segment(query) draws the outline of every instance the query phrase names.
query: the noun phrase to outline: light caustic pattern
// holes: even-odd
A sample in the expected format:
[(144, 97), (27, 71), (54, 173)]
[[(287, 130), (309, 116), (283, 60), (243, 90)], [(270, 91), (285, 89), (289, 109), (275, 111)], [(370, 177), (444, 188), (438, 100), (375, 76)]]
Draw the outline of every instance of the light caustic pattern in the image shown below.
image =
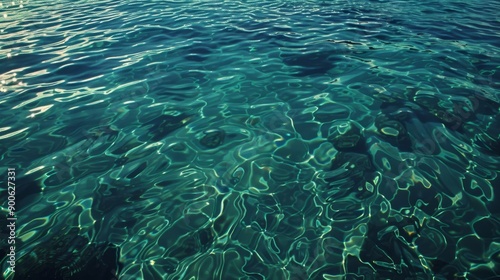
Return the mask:
[[(497, 20), (485, 11), (499, 10), (497, 3), (427, 1), (425, 5), (408, 1), (401, 5), (386, 1), (249, 1), (242, 3), (142, 1), (57, 1), (49, 6), (38, 1), (2, 5), (0, 65), (2, 125), (0, 131), (2, 161), (18, 170), (19, 231), (18, 277), (55, 274), (61, 277), (83, 276), (93, 270), (118, 279), (493, 279), (500, 273), (500, 227), (496, 197), (499, 187), (499, 53)], [(122, 262), (121, 268), (105, 259)]]

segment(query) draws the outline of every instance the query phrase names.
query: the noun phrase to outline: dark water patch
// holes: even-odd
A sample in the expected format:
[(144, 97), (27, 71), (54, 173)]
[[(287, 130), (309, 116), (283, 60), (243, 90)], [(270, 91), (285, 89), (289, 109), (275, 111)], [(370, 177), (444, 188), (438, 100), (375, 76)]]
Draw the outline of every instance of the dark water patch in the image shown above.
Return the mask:
[(176, 130), (182, 127), (187, 123), (188, 123), (191, 116), (183, 114), (179, 115), (172, 115), (164, 114), (153, 119), (143, 124), (146, 128), (147, 127), (149, 132), (142, 137), (141, 135), (140, 139), (151, 141), (158, 141), (164, 138), (171, 133)]
[(373, 182), (375, 169), (370, 157), (366, 154), (344, 152), (340, 152), (332, 161), (330, 169), (335, 175), (324, 178), (327, 185), (324, 190), (322, 190), (321, 196), (325, 198), (327, 202), (334, 202), (351, 196), (357, 199), (365, 199), (373, 195), (373, 192), (364, 187), (369, 182)]
[(146, 169), (147, 165), (147, 163), (145, 162), (143, 162), (134, 170), (125, 177), (131, 179), (137, 177), (140, 173)]
[(29, 203), (32, 203), (31, 199), (33, 199), (41, 194), (43, 187), (41, 178), (42, 176), (41, 172), (37, 172), (34, 174), (17, 176), (16, 181), (17, 186), (16, 189), (16, 204), (19, 210), (25, 207), (28, 207)]
[(336, 63), (338, 63), (343, 60), (335, 56), (336, 55), (335, 51), (330, 52), (328, 51), (321, 51), (319, 52), (315, 52), (304, 54), (282, 54), (281, 57), (285, 64), (292, 67), (296, 67), (298, 72), (294, 75), (302, 77), (314, 75), (326, 75), (328, 71), (334, 67)]
[(339, 133), (338, 129), (328, 136), (328, 139), (338, 151), (359, 153), (364, 154), (367, 152), (366, 140), (361, 126), (358, 123), (350, 122), (347, 127), (343, 133)]
[(68, 229), (61, 229), (65, 234), (58, 235), (57, 237), (46, 241), (43, 245), (38, 246), (32, 251), (21, 258), (17, 262), (18, 267), (14, 279), (99, 279), (103, 280), (116, 279), (117, 274), (121, 266), (118, 261), (120, 249), (114, 246), (107, 244), (100, 244), (90, 243), (86, 237), (80, 236), (76, 228)]
[(473, 143), (475, 144), (479, 147), (486, 153), (495, 156), (500, 156), (500, 133), (497, 129), (497, 131), (492, 133), (491, 134), (487, 132), (485, 133), (481, 133), (474, 135), (473, 139)]
[(187, 48), (186, 51), (185, 59), (192, 61), (199, 62), (200, 62), (204, 61), (212, 56), (212, 54), (216, 48), (214, 46), (206, 45), (203, 46), (199, 45), (194, 45), (194, 46)]
[(55, 71), (54, 70), (54, 74), (58, 75), (65, 76), (79, 77), (93, 71), (93, 68), (89, 65), (85, 63), (69, 63), (71, 64), (67, 64), (60, 67)]
[[(20, 54), (14, 55), (10, 58), (5, 58), (0, 61), (1, 65), (1, 71), (4, 72), (13, 71), (13, 70), (26, 68), (30, 69), (40, 65), (44, 65), (42, 61), (49, 60), (57, 55), (47, 54), (23, 53), (25, 54)], [(45, 67), (41, 67), (42, 69)]]
[(226, 134), (223, 129), (213, 129), (215, 130), (211, 130), (203, 131), (204, 135), (200, 140), (200, 144), (205, 147), (211, 149), (215, 148), (222, 144), (224, 141)]
[[(114, 142), (111, 148), (111, 153), (115, 155), (125, 155), (128, 151), (133, 149), (142, 144), (144, 143), (140, 141), (136, 138), (134, 137), (130, 137), (127, 139), (123, 139), (122, 141), (115, 143)], [(117, 164), (120, 163), (124, 164), (122, 163), (128, 162), (128, 158), (124, 156), (116, 159)]]
[(384, 115), (379, 115), (375, 121), (375, 126), (377, 127), (378, 131), (384, 138), (387, 142), (396, 147), (401, 151), (408, 152), (413, 151), (413, 144), (407, 130), (405, 125), (396, 119), (392, 119)]
[(345, 120), (349, 118), (350, 113), (349, 108), (338, 104), (326, 104), (326, 105), (319, 107), (318, 111), (314, 112), (314, 120), (315, 120), (321, 123), (325, 123), (330, 121), (339, 120)]
[(409, 226), (413, 228), (418, 232), (419, 229), (418, 222), (413, 219), (403, 219), (399, 221), (390, 217), (387, 222), (381, 223), (376, 221), (368, 224), (368, 228), (367, 237), (364, 242), (360, 255), (360, 259), (364, 262), (370, 263), (376, 270), (377, 278), (392, 278), (397, 277), (401, 279), (416, 278), (427, 276), (428, 272), (426, 268), (420, 264), (418, 254), (410, 245), (407, 241), (398, 236), (400, 233), (404, 239), (413, 239), (405, 233), (407, 233), (404, 228)]

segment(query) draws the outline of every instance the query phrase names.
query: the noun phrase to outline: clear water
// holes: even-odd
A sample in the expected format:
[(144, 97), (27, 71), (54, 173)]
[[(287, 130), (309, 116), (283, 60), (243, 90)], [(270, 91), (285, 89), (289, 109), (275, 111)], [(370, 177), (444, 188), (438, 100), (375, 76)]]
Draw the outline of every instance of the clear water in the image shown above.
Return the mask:
[[(500, 178), (500, 1), (425, 1), (266, 1), (22, 1), (2, 1), (0, 8), (0, 144), (1, 167), (16, 168), (17, 259), (15, 276), (9, 270), (2, 250), (2, 273), (6, 279), (471, 279), (498, 279), (500, 274)], [(2, 185), (2, 212), (8, 213), (6, 183)]]

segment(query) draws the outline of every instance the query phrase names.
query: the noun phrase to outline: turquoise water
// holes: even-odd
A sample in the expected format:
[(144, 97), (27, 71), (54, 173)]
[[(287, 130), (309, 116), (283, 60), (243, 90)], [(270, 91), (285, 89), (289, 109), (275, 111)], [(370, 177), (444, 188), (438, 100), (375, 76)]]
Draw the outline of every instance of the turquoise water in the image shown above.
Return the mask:
[[(16, 169), (16, 274), (9, 271), (5, 249), (0, 250), (4, 279), (371, 279), (498, 279), (500, 274), (500, 178), (500, 2), (489, 1), (335, 1), (49, 1), (0, 2), (0, 166)], [(7, 216), (7, 183), (2, 183), (2, 212)], [(7, 228), (2, 226), (0, 233), (7, 238)], [(7, 170), (0, 181), (7, 181)]]

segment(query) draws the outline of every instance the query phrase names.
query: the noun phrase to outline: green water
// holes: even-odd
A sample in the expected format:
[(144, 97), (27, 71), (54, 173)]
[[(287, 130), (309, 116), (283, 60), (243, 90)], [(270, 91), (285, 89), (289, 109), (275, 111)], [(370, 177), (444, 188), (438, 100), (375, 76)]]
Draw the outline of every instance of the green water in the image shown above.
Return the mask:
[[(2, 2), (0, 26), (0, 166), (16, 169), (17, 260), (15, 276), (9, 270), (3, 250), (2, 272), (6, 279), (495, 279), (500, 275), (500, 227), (498, 199), (500, 162), (500, 27), (498, 1), (95, 1), (42, 1)], [(8, 213), (6, 183), (1, 186), (2, 212)], [(3, 225), (0, 234), (9, 235)]]

